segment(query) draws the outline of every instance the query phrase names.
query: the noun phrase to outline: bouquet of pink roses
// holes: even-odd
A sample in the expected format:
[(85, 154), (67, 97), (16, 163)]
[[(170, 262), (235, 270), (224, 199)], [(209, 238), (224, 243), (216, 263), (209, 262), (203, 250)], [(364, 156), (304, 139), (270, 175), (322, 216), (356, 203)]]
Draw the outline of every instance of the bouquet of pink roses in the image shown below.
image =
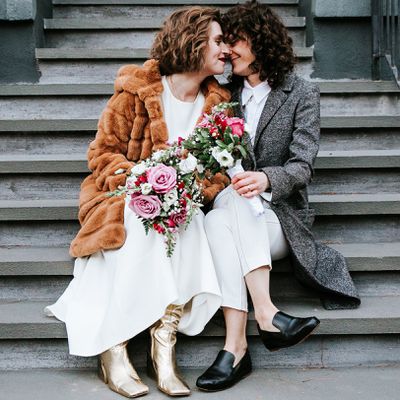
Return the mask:
[[(211, 114), (203, 114), (203, 118), (196, 126), (193, 133), (186, 140), (180, 139), (179, 144), (190, 152), (198, 161), (197, 169), (204, 178), (206, 170), (213, 175), (219, 172), (226, 171), (231, 178), (237, 174), (244, 171), (241, 163), (242, 159), (247, 157), (246, 145), (244, 140), (245, 130), (245, 124), (243, 119), (236, 117), (228, 117), (225, 110), (232, 109), (238, 103), (221, 103), (213, 108)], [(258, 196), (248, 199), (248, 200), (254, 215), (258, 216), (264, 213), (264, 208), (261, 200)]]
[(189, 154), (188, 158), (183, 158), (183, 152), (180, 147), (174, 146), (168, 149), (155, 152), (151, 157), (138, 163), (132, 168), (125, 185), (113, 192), (109, 193), (109, 196), (126, 194), (129, 207), (141, 220), (147, 234), (151, 228), (165, 237), (167, 256), (172, 256), (176, 242), (176, 235), (182, 226), (186, 228), (202, 204), (201, 188), (198, 184), (194, 172), (198, 162)]

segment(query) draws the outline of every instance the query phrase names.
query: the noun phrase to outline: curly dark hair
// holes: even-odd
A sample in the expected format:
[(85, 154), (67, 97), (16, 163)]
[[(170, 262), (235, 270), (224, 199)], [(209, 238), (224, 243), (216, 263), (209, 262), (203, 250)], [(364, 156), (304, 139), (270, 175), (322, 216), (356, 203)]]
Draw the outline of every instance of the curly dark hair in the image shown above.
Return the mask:
[(281, 20), (267, 5), (258, 3), (256, 0), (252, 0), (243, 4), (239, 4), (229, 9), (226, 13), (222, 15), (222, 28), (224, 32), (225, 42), (229, 44), (233, 44), (238, 40), (247, 40), (256, 59), (250, 66), (251, 70), (255, 72), (259, 72), (261, 81), (267, 80), (272, 89), (281, 85), (284, 81), (287, 74), (293, 70), (296, 60), (292, 47), (293, 41), (288, 35), (288, 31)]
[(174, 73), (189, 72), (196, 72), (200, 71), (204, 64), (204, 56), (209, 40), (210, 26), (213, 21), (220, 23), (220, 13), (218, 9), (211, 7), (192, 6), (178, 9), (165, 20), (161, 29), (155, 37), (150, 53), (152, 58), (159, 60), (159, 66), (162, 75), (169, 75)]

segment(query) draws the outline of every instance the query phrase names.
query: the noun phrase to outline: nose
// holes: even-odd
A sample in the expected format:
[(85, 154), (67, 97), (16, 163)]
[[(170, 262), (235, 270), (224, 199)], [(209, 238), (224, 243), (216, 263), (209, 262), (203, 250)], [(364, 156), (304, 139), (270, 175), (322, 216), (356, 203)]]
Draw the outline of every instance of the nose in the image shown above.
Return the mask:
[(222, 51), (225, 55), (229, 55), (231, 54), (231, 50), (229, 46), (226, 44), (224, 43), (223, 42), (221, 47)]

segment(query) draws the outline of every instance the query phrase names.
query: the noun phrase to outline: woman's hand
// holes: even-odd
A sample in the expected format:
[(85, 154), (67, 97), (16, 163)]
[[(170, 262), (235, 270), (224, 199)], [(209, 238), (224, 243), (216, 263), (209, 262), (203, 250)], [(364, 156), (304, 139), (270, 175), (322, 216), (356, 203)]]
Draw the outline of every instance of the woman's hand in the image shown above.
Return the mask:
[(234, 176), (231, 181), (233, 188), (242, 196), (247, 198), (251, 198), (264, 192), (270, 187), (270, 183), (268, 178), (266, 174), (262, 172), (249, 171), (245, 171)]

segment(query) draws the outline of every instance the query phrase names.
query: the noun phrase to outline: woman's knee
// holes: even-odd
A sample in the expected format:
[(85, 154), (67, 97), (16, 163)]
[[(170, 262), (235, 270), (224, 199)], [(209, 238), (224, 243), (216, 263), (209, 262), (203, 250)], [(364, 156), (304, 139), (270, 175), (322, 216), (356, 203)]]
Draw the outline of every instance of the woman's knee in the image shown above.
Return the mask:
[(229, 228), (229, 214), (227, 210), (221, 209), (214, 209), (206, 214), (204, 223), (205, 229), (207, 234), (212, 234), (218, 232), (222, 229), (226, 229)]

